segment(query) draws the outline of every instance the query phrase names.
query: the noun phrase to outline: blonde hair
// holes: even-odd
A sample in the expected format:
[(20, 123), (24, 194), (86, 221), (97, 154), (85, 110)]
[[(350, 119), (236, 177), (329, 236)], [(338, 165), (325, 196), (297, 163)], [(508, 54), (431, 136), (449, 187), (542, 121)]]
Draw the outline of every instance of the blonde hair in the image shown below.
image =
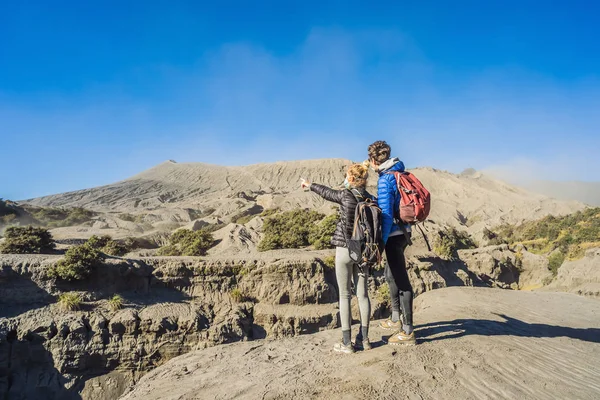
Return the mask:
[(353, 178), (353, 186), (360, 188), (364, 188), (367, 184), (368, 174), (368, 167), (365, 163), (359, 164), (357, 163), (350, 166), (347, 171), (348, 175)]

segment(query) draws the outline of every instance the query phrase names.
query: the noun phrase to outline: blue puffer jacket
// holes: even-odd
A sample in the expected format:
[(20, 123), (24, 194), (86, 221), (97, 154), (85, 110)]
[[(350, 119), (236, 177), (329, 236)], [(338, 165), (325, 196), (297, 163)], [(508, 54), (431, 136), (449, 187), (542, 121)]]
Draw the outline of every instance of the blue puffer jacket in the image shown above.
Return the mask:
[(394, 221), (395, 216), (397, 216), (400, 204), (401, 195), (398, 190), (396, 181), (393, 173), (388, 173), (395, 171), (403, 172), (405, 169), (403, 162), (396, 158), (393, 158), (380, 165), (379, 169), (378, 190), (378, 205), (382, 211), (382, 233), (384, 244), (387, 243), (390, 234), (401, 229)]

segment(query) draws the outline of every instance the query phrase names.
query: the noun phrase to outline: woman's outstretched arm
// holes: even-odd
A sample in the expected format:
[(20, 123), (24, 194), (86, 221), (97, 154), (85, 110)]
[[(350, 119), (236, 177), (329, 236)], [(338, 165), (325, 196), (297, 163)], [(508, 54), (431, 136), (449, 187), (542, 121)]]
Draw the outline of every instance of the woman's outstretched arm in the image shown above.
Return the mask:
[(335, 190), (323, 185), (313, 183), (309, 185), (309, 189), (317, 194), (326, 200), (340, 204), (341, 204), (342, 200), (345, 190)]

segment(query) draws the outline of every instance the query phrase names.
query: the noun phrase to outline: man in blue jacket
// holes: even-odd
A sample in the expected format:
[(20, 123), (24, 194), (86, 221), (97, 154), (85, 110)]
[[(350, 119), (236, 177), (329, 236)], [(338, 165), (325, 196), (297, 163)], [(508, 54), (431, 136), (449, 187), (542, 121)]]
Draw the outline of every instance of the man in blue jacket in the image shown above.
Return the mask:
[(377, 141), (369, 146), (368, 151), (369, 161), (373, 169), (378, 172), (378, 204), (382, 211), (382, 233), (387, 261), (385, 269), (386, 280), (389, 286), (392, 308), (392, 318), (382, 322), (381, 327), (396, 332), (389, 338), (388, 343), (393, 345), (404, 344), (416, 345), (413, 324), (413, 290), (407, 272), (404, 251), (410, 241), (410, 225), (403, 224), (399, 219), (400, 202), (401, 196), (393, 171), (404, 172), (404, 163), (397, 158), (390, 158), (392, 148), (384, 141)]

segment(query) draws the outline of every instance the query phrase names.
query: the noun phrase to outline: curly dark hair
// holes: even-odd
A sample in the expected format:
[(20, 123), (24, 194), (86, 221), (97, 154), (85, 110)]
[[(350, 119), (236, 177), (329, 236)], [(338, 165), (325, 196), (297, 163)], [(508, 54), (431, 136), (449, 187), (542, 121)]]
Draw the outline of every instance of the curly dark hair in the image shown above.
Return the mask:
[(389, 145), (384, 141), (377, 141), (368, 146), (368, 157), (378, 163), (381, 164), (389, 159), (391, 154), (391, 149)]

